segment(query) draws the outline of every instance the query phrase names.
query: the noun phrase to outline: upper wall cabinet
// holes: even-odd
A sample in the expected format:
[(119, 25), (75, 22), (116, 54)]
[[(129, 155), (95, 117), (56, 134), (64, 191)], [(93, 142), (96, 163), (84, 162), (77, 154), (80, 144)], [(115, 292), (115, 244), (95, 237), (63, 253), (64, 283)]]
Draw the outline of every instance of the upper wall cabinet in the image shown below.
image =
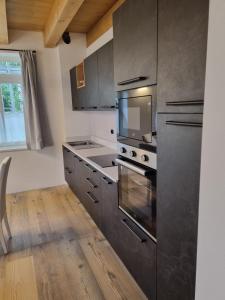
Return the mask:
[(86, 109), (97, 109), (98, 107), (99, 102), (99, 98), (98, 73), (98, 57), (96, 52), (91, 55), (85, 59), (84, 64), (85, 84), (84, 90), (85, 89), (86, 89), (85, 98), (86, 96), (84, 105)]
[(110, 41), (94, 53), (85, 59), (82, 68), (82, 63), (70, 70), (71, 86), (72, 96), (73, 110), (111, 110), (116, 108), (116, 99), (114, 89), (114, 79), (113, 56), (113, 41)]
[(157, 70), (157, 0), (126, 0), (124, 4), (114, 13), (113, 18), (114, 44), (114, 74), (116, 90), (122, 90), (139, 87), (156, 84)]
[(113, 40), (109, 42), (100, 49), (98, 51), (98, 65), (99, 87), (99, 107), (102, 109), (111, 109), (116, 108), (116, 97), (114, 89), (114, 77), (113, 56)]
[(205, 72), (206, 59), (209, 0), (175, 0), (171, 1), (165, 0), (158, 0), (158, 89), (158, 111), (165, 112), (175, 112), (184, 110), (186, 112), (193, 112), (197, 110), (202, 110), (202, 106), (204, 98)]

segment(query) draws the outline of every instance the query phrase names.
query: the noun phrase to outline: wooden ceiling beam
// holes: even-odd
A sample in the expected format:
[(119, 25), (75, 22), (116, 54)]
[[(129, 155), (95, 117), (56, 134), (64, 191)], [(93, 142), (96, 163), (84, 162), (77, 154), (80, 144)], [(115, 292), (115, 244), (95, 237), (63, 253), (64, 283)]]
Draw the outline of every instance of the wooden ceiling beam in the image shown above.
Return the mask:
[(112, 19), (113, 13), (126, 1), (124, 0), (118, 0), (109, 10), (89, 31), (86, 35), (87, 46), (89, 46), (103, 34), (109, 29), (112, 27)]
[(72, 20), (81, 6), (83, 4), (84, 0), (55, 0), (49, 16), (44, 29), (44, 38), (45, 46), (48, 47), (55, 47), (59, 41), (64, 31), (65, 31)]
[(0, 0), (0, 44), (8, 44), (9, 41), (8, 36), (7, 16), (6, 11), (6, 0)]

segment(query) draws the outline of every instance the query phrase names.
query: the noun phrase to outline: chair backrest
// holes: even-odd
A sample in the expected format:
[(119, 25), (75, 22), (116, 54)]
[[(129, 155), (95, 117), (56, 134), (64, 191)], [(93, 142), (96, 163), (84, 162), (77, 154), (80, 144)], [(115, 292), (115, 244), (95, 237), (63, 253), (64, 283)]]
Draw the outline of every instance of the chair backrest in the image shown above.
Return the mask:
[(4, 216), (6, 209), (6, 189), (8, 173), (11, 160), (11, 157), (7, 157), (3, 159), (0, 165), (0, 222)]

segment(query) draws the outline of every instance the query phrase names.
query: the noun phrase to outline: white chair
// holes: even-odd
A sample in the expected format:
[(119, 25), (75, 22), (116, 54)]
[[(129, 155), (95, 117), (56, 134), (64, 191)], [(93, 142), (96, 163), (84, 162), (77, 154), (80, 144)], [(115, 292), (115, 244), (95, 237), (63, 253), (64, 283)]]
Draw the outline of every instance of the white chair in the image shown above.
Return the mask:
[(5, 254), (9, 253), (8, 252), (7, 244), (3, 233), (3, 219), (4, 221), (6, 230), (8, 234), (8, 237), (11, 238), (11, 233), (8, 221), (6, 209), (6, 189), (8, 173), (11, 160), (11, 157), (7, 157), (1, 162), (0, 167), (0, 241), (2, 245), (4, 253)]

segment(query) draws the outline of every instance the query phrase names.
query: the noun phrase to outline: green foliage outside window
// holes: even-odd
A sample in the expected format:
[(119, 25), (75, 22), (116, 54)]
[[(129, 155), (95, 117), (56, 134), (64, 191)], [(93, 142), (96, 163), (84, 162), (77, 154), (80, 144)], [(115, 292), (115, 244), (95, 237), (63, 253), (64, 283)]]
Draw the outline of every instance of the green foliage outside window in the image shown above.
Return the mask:
[(23, 111), (22, 106), (22, 96), (21, 85), (19, 84), (13, 84), (3, 83), (0, 85), (1, 89), (1, 94), (3, 99), (4, 107), (4, 111), (7, 112), (13, 111), (17, 112), (21, 112)]

